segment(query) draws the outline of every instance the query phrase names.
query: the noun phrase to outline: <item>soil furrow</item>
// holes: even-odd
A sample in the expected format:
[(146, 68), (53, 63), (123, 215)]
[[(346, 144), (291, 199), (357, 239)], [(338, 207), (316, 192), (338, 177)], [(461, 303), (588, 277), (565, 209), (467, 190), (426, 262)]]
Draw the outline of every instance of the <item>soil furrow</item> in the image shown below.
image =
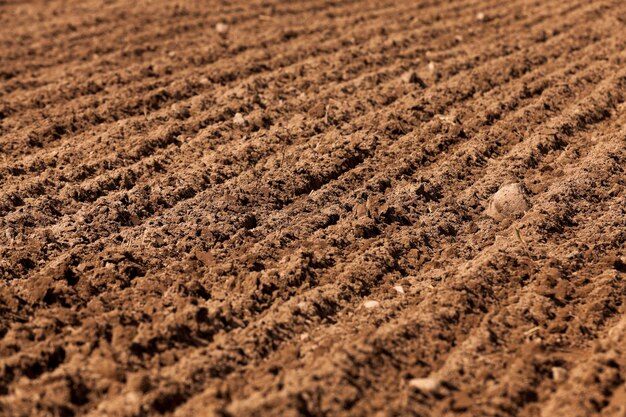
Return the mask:
[(0, 415), (12, 416), (362, 416), (546, 416), (562, 413), (575, 416), (619, 416), (626, 410), (626, 365), (623, 354), (626, 257), (626, 130), (626, 5), (620, 0), (583, 1), (408, 0), (202, 1), (187, 2), (96, 0), (81, 2), (0, 0), (0, 289)]

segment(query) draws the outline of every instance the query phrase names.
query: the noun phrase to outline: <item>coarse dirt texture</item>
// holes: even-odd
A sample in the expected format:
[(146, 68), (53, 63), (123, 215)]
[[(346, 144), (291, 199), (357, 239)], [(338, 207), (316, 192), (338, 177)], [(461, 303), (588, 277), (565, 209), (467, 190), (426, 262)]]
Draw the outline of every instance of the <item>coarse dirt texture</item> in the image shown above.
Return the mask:
[(0, 0), (0, 416), (569, 416), (626, 416), (626, 2), (619, 0), (464, 0), (447, 2), (419, 0), (80, 1)]

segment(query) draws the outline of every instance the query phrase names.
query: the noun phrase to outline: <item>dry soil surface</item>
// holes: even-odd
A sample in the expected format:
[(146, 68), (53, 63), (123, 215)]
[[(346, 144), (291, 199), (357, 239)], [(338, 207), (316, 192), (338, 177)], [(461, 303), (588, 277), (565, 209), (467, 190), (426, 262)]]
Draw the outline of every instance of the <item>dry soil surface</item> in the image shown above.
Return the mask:
[(464, 0), (443, 2), (424, 0), (74, 1), (0, 0), (0, 416), (564, 416), (626, 416), (626, 3), (622, 0)]

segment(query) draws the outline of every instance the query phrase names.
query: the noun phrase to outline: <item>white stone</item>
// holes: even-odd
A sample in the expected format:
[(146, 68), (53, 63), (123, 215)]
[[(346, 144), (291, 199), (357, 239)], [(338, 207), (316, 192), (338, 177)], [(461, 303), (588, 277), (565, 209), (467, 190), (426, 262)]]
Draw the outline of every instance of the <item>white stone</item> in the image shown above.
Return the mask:
[(372, 300), (366, 300), (365, 302), (364, 300), (363, 306), (367, 309), (371, 309), (380, 307), (380, 303), (378, 301)]
[(233, 123), (240, 126), (245, 124), (245, 120), (242, 114), (240, 113), (236, 113), (233, 119)]
[(409, 386), (417, 389), (423, 392), (428, 393), (432, 392), (436, 390), (440, 387), (440, 382), (437, 378), (428, 377), (424, 378), (414, 378), (409, 381)]
[(218, 33), (222, 33), (222, 34), (227, 32), (229, 28), (228, 25), (222, 22), (220, 22), (215, 25), (215, 29)]
[(568, 374), (567, 370), (561, 367), (552, 367), (552, 377), (554, 381), (558, 383), (563, 382), (567, 379), (568, 375)]

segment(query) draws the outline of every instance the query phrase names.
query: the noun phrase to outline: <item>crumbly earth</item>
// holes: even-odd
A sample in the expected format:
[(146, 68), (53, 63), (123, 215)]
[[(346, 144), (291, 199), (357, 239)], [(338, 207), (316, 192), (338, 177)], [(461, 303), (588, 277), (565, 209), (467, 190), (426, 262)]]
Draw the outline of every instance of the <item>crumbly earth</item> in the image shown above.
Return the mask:
[[(619, 0), (419, 0), (74, 1), (0, 0), (0, 416), (566, 416), (626, 416), (626, 2)], [(489, 205), (497, 200), (506, 215), (490, 217)], [(495, 194), (512, 183), (516, 192)]]

